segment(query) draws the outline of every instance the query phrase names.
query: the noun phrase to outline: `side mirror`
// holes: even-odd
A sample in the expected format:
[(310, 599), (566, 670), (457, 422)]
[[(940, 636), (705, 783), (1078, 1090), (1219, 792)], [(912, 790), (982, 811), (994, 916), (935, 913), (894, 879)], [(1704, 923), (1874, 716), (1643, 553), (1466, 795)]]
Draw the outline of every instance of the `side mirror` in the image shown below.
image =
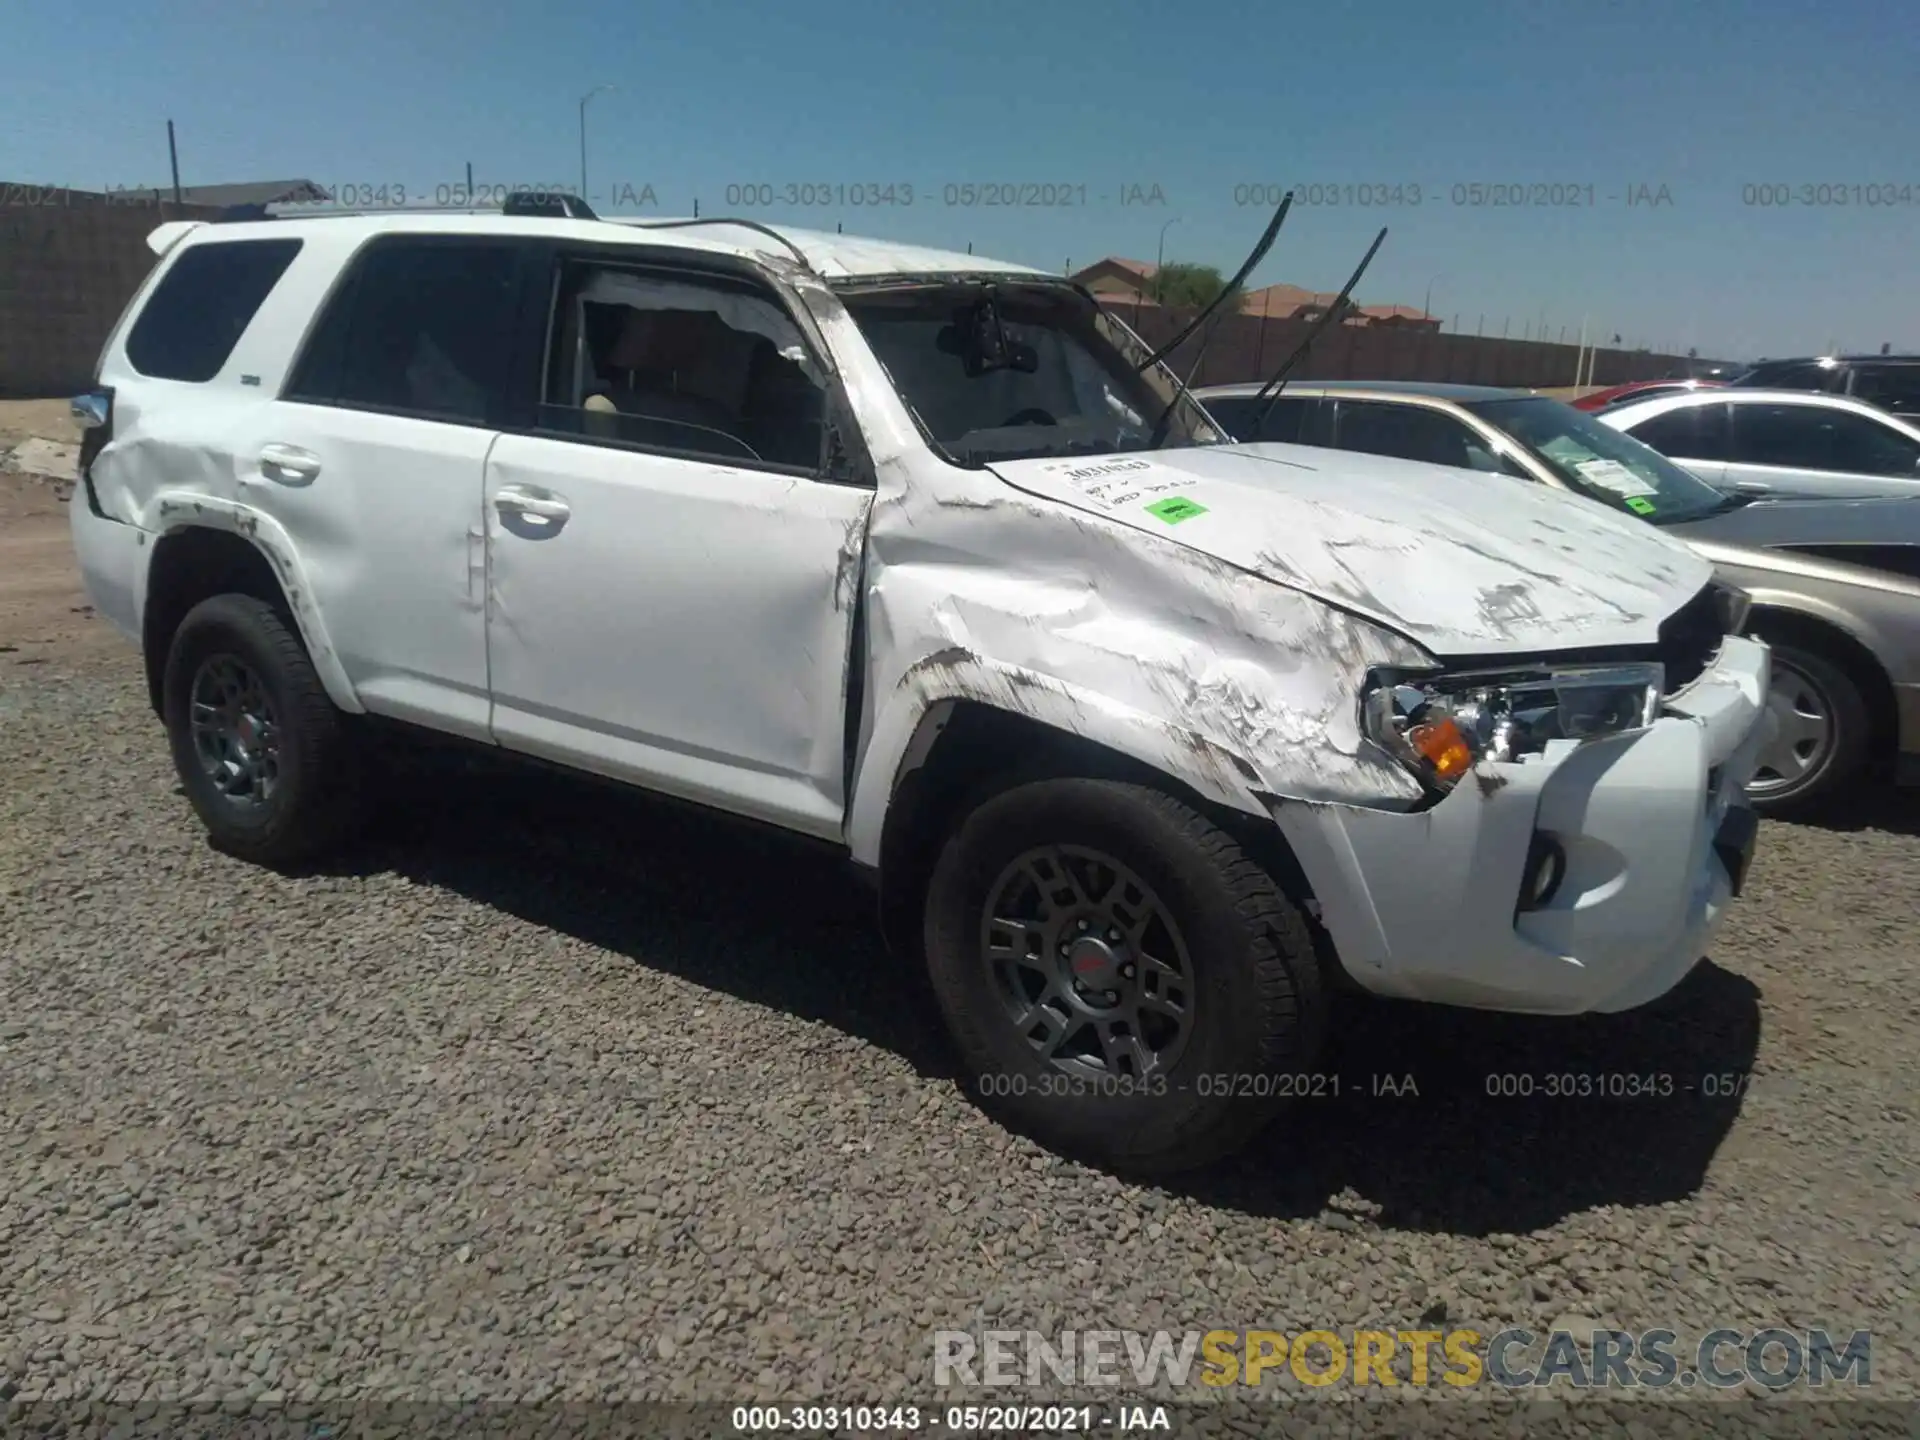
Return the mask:
[(110, 414), (110, 397), (100, 391), (95, 391), (73, 397), (70, 401), (70, 416), (81, 429), (94, 429), (107, 425)]

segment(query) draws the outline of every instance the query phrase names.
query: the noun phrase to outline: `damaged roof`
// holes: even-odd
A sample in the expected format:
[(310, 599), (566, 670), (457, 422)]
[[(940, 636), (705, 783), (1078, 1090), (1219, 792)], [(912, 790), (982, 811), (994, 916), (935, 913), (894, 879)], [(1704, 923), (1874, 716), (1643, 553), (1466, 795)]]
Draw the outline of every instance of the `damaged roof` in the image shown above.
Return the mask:
[(371, 235), (390, 232), (525, 235), (531, 231), (586, 242), (607, 240), (608, 226), (658, 231), (662, 245), (715, 254), (793, 263), (795, 250), (804, 255), (811, 269), (825, 280), (841, 280), (909, 275), (1011, 275), (1063, 279), (1047, 271), (973, 254), (861, 236), (731, 221), (727, 217), (643, 218), (570, 218), (463, 211), (398, 211), (289, 214), (231, 221), (234, 234), (258, 225), (260, 234), (270, 234), (289, 223), (336, 226), (351, 234)]

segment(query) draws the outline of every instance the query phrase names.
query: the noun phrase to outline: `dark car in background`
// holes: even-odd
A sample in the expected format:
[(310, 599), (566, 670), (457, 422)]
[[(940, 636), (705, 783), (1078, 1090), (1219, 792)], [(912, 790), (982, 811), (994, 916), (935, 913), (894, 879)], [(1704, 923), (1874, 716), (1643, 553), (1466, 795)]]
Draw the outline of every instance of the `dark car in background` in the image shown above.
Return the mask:
[(1546, 396), (1522, 390), (1434, 383), (1353, 381), (1288, 384), (1268, 405), (1254, 384), (1207, 387), (1195, 393), (1218, 423), (1239, 441), (1267, 441), (1355, 450), (1450, 467), (1495, 472), (1568, 490), (1611, 508), (1627, 510), (1685, 540), (1753, 598), (1746, 631), (1767, 641), (1774, 651), (1769, 705), (1778, 723), (1748, 792), (1757, 807), (1777, 815), (1810, 811), (1855, 781), (1871, 761), (1891, 761), (1896, 781), (1920, 785), (1920, 498), (1765, 498), (1720, 490), (1610, 423), (1612, 409), (1592, 416)]
[(1896, 413), (1920, 415), (1920, 355), (1875, 355), (1867, 356), (1833, 356), (1764, 360), (1731, 381), (1734, 386), (1811, 391), (1851, 396)]

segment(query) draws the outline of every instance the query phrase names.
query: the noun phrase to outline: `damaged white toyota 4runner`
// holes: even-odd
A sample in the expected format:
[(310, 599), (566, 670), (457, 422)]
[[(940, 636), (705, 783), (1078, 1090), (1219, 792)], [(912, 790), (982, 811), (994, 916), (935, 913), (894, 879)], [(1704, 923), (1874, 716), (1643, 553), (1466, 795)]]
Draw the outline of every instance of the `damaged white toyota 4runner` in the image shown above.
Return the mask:
[(186, 794), (220, 847), (280, 865), (342, 840), (364, 803), (362, 759), (382, 717), (614, 778), (834, 842), (878, 877), (889, 940), (925, 964), (967, 1070), (994, 1106), (1053, 1145), (1137, 1169), (1190, 1166), (1238, 1145), (1271, 1110), (1272, 1076), (1312, 1069), (1336, 969), (1378, 994), (1542, 1014), (1621, 1010), (1661, 996), (1695, 965), (1743, 874), (1754, 832), (1741, 792), (1754, 763), (1769, 661), (1703, 560), (1640, 522), (1540, 487), (1329, 450), (1230, 445), (1130, 332), (1063, 279), (970, 256), (729, 222), (637, 223), (516, 214), (318, 218), (161, 227), (159, 264), (104, 349), (96, 391), (74, 402), (88, 426), (73, 537), (96, 606), (139, 643)]

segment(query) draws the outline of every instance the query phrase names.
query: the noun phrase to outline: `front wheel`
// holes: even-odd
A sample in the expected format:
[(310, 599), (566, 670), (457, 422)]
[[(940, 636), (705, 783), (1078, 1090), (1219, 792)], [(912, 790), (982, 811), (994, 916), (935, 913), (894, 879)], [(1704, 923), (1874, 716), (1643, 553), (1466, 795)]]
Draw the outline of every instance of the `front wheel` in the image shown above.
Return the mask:
[(945, 846), (929, 884), (924, 935), (932, 984), (968, 1075), (983, 1103), (1052, 1148), (1137, 1173), (1166, 1173), (1202, 1165), (1246, 1144), (1294, 1087), (1278, 1081), (1308, 1073), (1322, 1050), (1322, 978), (1305, 918), (1233, 838), (1185, 803), (1145, 786), (1090, 779), (1051, 779), (1007, 789), (972, 812)]

